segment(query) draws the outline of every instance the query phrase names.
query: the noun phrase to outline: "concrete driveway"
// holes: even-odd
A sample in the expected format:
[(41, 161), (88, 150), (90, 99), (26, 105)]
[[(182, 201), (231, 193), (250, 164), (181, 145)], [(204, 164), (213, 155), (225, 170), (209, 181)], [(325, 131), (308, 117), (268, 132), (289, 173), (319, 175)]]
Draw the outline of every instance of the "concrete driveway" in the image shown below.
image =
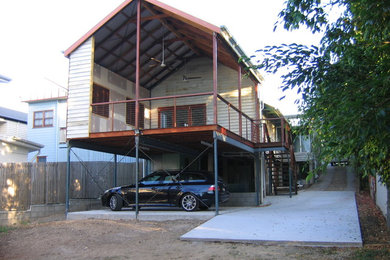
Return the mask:
[(321, 177), (318, 183), (310, 189), (301, 192), (297, 195), (290, 198), (286, 196), (277, 196), (267, 197), (270, 206), (246, 209), (217, 216), (182, 236), (182, 240), (220, 241), (233, 242), (248, 242), (266, 244), (280, 244), (312, 246), (362, 247), (362, 241), (354, 190), (354, 174), (346, 168), (336, 167), (328, 167), (328, 174)]

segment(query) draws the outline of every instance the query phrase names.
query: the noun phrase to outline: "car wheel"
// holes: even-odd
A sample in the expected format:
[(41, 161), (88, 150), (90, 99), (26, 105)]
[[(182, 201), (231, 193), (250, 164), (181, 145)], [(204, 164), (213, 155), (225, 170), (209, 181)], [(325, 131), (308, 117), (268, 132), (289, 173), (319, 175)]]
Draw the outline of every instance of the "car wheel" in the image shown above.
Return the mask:
[(186, 211), (194, 211), (198, 209), (199, 205), (199, 203), (197, 199), (193, 194), (187, 193), (186, 195), (185, 193), (181, 199), (181, 203), (180, 203), (182, 208)]
[(114, 195), (110, 197), (109, 204), (110, 209), (113, 211), (117, 211), (121, 210), (121, 209), (123, 205), (123, 201), (121, 197), (117, 194), (114, 194)]

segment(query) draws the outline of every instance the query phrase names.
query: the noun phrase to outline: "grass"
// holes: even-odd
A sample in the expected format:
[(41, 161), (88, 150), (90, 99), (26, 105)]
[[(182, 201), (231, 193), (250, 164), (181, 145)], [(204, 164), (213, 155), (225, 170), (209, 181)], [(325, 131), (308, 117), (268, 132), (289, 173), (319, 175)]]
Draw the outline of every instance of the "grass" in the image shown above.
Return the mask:
[(11, 230), (13, 229), (13, 227), (5, 226), (0, 226), (0, 233), (6, 233)]
[(354, 259), (362, 260), (375, 259), (389, 259), (390, 257), (390, 249), (384, 248), (380, 249), (362, 249), (358, 251), (354, 254)]

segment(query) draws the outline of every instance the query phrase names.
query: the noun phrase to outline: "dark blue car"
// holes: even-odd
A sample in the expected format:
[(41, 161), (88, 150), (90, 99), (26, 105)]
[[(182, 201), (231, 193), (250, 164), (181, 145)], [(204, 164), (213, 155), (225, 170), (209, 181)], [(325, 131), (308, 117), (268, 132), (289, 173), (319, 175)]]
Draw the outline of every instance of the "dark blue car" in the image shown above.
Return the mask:
[[(180, 206), (186, 211), (194, 211), (198, 209), (208, 209), (215, 201), (215, 182), (213, 173), (194, 171), (188, 171), (184, 172), (176, 171), (157, 171), (143, 178), (139, 183), (139, 206)], [(109, 207), (114, 211), (118, 211), (125, 207), (135, 207), (135, 198), (136, 190), (135, 185), (127, 185), (129, 186), (116, 187), (105, 191), (101, 198), (102, 205)], [(221, 203), (226, 202), (229, 198), (230, 194), (222, 180), (219, 179), (218, 183), (219, 199)]]

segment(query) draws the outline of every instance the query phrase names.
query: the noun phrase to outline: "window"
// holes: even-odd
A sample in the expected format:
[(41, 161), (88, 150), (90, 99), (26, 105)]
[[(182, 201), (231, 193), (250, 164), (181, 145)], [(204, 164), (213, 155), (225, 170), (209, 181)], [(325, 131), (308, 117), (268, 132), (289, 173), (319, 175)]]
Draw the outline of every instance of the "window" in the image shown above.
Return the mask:
[(182, 182), (204, 182), (206, 181), (206, 177), (201, 174), (197, 173), (187, 172), (182, 174), (181, 173), (180, 180)]
[(168, 108), (160, 111), (159, 112), (159, 127), (162, 128), (168, 128), (173, 127), (173, 108), (169, 109)]
[(152, 174), (147, 176), (140, 181), (145, 185), (159, 184), (161, 181), (162, 177), (162, 173), (154, 173), (156, 174)]
[(37, 163), (46, 163), (47, 161), (47, 156), (37, 156)]
[[(109, 90), (105, 88), (94, 84), (93, 86), (93, 90), (92, 103), (98, 103), (109, 102)], [(92, 112), (95, 114), (105, 117), (109, 117), (109, 106), (107, 103), (106, 105), (102, 105), (92, 106)]]
[(33, 126), (34, 128), (45, 127), (52, 127), (53, 125), (53, 110), (47, 110), (45, 111), (38, 111), (34, 112)]
[(195, 126), (201, 126), (206, 124), (206, 104), (196, 104), (198, 105), (176, 106), (176, 125), (175, 127), (174, 111), (174, 107), (169, 107), (159, 108), (159, 127), (162, 128), (180, 127)]
[[(135, 126), (135, 120), (136, 102), (134, 101), (132, 102), (130, 102), (126, 103), (126, 124), (128, 124), (134, 126)], [(144, 128), (145, 106), (143, 105), (145, 104), (139, 103), (139, 104), (139, 128)], [(130, 98), (126, 98), (126, 100), (131, 100)]]
[(59, 139), (59, 143), (66, 143), (66, 127), (61, 127), (60, 130)]

